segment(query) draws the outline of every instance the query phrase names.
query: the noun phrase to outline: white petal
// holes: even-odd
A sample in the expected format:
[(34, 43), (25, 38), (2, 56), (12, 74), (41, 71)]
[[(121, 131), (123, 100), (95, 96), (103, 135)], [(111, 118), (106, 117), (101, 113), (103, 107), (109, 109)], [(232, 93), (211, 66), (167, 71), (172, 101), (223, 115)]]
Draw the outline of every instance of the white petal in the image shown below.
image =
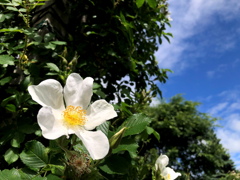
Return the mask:
[(84, 126), (87, 130), (91, 130), (95, 128), (97, 126), (101, 124), (107, 120), (111, 119), (117, 116), (117, 114), (112, 105), (108, 103), (104, 100), (98, 100), (91, 104), (87, 110), (87, 121), (85, 125)]
[(58, 112), (53, 113), (53, 112), (52, 108), (48, 107), (42, 107), (39, 111), (37, 116), (38, 122), (39, 125), (42, 131), (42, 135), (47, 139), (56, 139), (61, 136), (63, 135), (67, 135), (68, 130), (67, 129), (65, 126), (63, 126), (62, 122), (53, 115), (57, 113), (61, 113), (60, 111)]
[(61, 85), (58, 81), (52, 79), (48, 79), (48, 80), (43, 81), (38, 85), (32, 85), (28, 87), (28, 90), (33, 100), (43, 106), (49, 106), (55, 109), (64, 109), (63, 96), (63, 89)]
[(86, 109), (89, 104), (93, 93), (92, 94), (93, 79), (90, 77), (84, 79), (84, 81), (80, 75), (76, 73), (73, 73), (69, 75), (66, 82), (66, 86), (64, 88), (64, 96), (67, 107), (69, 105), (77, 106), (81, 106), (84, 109)]
[(177, 172), (177, 173), (172, 169), (168, 167), (167, 167), (165, 168), (164, 169), (162, 173), (161, 173), (163, 177), (167, 180), (173, 180), (177, 178), (179, 176), (181, 176), (181, 174)]
[(91, 157), (95, 160), (104, 158), (108, 153), (109, 149), (109, 143), (108, 139), (105, 134), (101, 131), (87, 131), (82, 129), (80, 130), (75, 131), (76, 135), (81, 139), (84, 145), (88, 151)]
[(162, 170), (168, 165), (169, 159), (166, 155), (160, 155), (156, 161), (155, 166), (157, 171), (159, 169), (160, 171), (164, 171)]

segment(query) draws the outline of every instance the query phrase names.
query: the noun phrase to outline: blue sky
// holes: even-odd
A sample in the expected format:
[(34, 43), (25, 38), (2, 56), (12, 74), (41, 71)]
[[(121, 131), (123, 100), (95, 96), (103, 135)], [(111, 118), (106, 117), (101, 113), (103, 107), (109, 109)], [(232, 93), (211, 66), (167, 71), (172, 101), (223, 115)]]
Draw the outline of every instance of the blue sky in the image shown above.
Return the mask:
[(166, 30), (175, 36), (171, 40), (171, 45), (166, 42), (159, 46), (159, 51), (155, 54), (161, 68), (169, 68), (175, 72), (169, 75), (169, 79), (166, 84), (161, 84), (160, 87), (163, 93), (163, 97), (167, 99), (177, 94), (182, 94), (188, 100), (197, 101), (203, 104), (198, 108), (202, 112), (208, 113), (214, 117), (222, 118), (217, 122), (224, 127), (216, 129), (216, 133), (222, 144), (229, 152), (238, 169), (240, 169), (240, 0), (169, 0), (169, 8), (171, 13), (172, 23), (172, 27)]

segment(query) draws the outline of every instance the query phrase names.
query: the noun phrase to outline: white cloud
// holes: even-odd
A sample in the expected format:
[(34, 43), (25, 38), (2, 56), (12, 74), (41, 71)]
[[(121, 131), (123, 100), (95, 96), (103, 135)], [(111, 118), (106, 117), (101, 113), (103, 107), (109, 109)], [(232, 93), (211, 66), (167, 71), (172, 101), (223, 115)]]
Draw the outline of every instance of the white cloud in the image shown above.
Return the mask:
[[(159, 63), (160, 68), (167, 68), (171, 69), (176, 72), (183, 70), (187, 67), (190, 62), (188, 62), (188, 58), (184, 58), (183, 53), (192, 49), (196, 55), (200, 55), (197, 47), (194, 51), (194, 46), (188, 41), (191, 37), (196, 36), (201, 32), (207, 28), (211, 28), (217, 18), (219, 18), (223, 21), (227, 21), (232, 19), (239, 15), (240, 0), (213, 0), (209, 1), (203, 0), (183, 0), (179, 1), (173, 0), (169, 0), (169, 8), (171, 12), (171, 17), (173, 18), (172, 27), (167, 30), (173, 33), (174, 38), (171, 40), (171, 44), (164, 42), (160, 46), (159, 51), (155, 54)], [(216, 42), (215, 50), (232, 48), (235, 44), (234, 39), (235, 36), (230, 36), (230, 34), (225, 34), (220, 37), (225, 37), (225, 40), (222, 39)], [(218, 28), (221, 29), (221, 27)]]
[[(166, 42), (159, 46), (159, 51), (155, 54), (161, 68), (168, 68), (172, 70), (177, 74), (184, 71), (189, 67), (193, 68), (193, 64), (195, 65), (199, 63), (196, 58), (203, 57), (206, 59), (212, 58), (204, 50), (209, 47), (211, 48), (211, 53), (219, 57), (222, 51), (227, 51), (236, 46), (236, 41), (239, 40), (240, 30), (240, 23), (237, 24), (237, 19), (240, 15), (240, 0), (169, 0), (171, 15), (173, 19), (171, 23), (172, 27), (167, 29), (167, 31), (172, 33), (174, 37), (171, 40), (171, 45)], [(223, 127), (216, 130), (217, 135), (225, 148), (229, 149), (231, 156), (239, 169), (240, 165), (239, 159), (235, 158), (240, 156), (240, 109), (240, 86), (234, 90), (228, 91), (224, 91), (221, 93), (206, 97), (207, 106), (213, 106), (207, 111), (216, 117), (221, 117), (222, 121), (218, 121)], [(239, 60), (235, 60), (234, 63), (226, 65), (222, 64), (212, 69), (210, 69), (205, 73), (210, 77), (221, 77), (223, 73), (234, 68), (238, 68)], [(218, 26), (219, 22), (230, 22), (236, 26), (232, 27), (228, 25), (228, 31), (223, 31), (223, 27)], [(217, 98), (218, 103), (214, 102)]]
[(240, 100), (240, 86), (237, 86), (235, 89), (231, 90), (222, 91), (222, 92), (218, 94), (219, 97), (226, 101), (234, 101), (238, 100), (236, 101)]
[(218, 129), (217, 131), (217, 135), (221, 140), (221, 142), (225, 148), (229, 150), (229, 153), (239, 153), (240, 151), (240, 134), (233, 131), (231, 131), (223, 129)]
[(239, 66), (238, 66), (240, 61), (238, 60), (240, 59), (236, 59), (236, 60), (231, 61), (225, 64), (220, 64), (215, 67), (214, 68), (214, 69), (207, 71), (207, 77), (212, 78), (218, 78), (224, 76), (224, 74), (225, 72), (233, 70), (235, 68), (239, 68)]
[(227, 107), (228, 103), (229, 102), (222, 102), (224, 103), (220, 103), (211, 108), (208, 112), (209, 113), (212, 115), (216, 115), (221, 113), (221, 111), (222, 111)]
[[(230, 130), (231, 131), (239, 134), (240, 137), (240, 114), (240, 113), (232, 113), (234, 114), (230, 114), (230, 115), (224, 118), (228, 121), (227, 126)], [(239, 144), (240, 142), (240, 138), (239, 139)], [(240, 153), (240, 148), (239, 151)]]
[(240, 100), (239, 102), (236, 98), (236, 102), (233, 102), (227, 109), (228, 112), (237, 111), (235, 110), (240, 110)]
[(239, 168), (240, 170), (240, 162), (238, 158), (236, 158), (240, 156), (240, 89), (238, 85), (235, 89), (231, 90), (224, 91), (218, 94), (213, 97), (213, 102), (215, 101), (214, 98), (217, 98), (220, 102), (212, 106), (208, 112), (215, 116), (221, 117), (221, 120), (217, 122), (223, 127), (221, 127), (216, 129), (216, 133), (218, 138), (221, 139), (221, 142), (224, 147), (228, 150), (238, 170)]

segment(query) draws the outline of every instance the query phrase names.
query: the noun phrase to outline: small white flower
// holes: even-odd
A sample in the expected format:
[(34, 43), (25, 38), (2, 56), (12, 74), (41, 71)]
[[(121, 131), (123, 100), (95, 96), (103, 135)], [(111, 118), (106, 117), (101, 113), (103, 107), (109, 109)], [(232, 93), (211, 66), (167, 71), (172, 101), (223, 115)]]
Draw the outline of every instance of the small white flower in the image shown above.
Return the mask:
[(164, 180), (173, 180), (177, 178), (179, 176), (181, 176), (181, 174), (168, 167), (165, 167), (168, 165), (169, 159), (166, 155), (160, 155), (156, 161), (155, 166), (156, 171), (160, 171), (160, 174), (163, 179), (164, 177)]
[(67, 79), (64, 89), (58, 81), (51, 79), (43, 81), (38, 85), (33, 85), (28, 87), (28, 90), (33, 100), (43, 106), (39, 111), (37, 117), (38, 123), (42, 131), (43, 136), (48, 139), (56, 139), (64, 135), (69, 136), (69, 134), (76, 134), (80, 138), (87, 149), (90, 155), (94, 159), (101, 159), (105, 157), (109, 150), (109, 141), (105, 134), (101, 131), (88, 131), (95, 129), (95, 127), (112, 118), (116, 117), (117, 115), (112, 105), (103, 100), (98, 100), (91, 104), (90, 103), (92, 92), (93, 80), (90, 76), (84, 79), (79, 75), (75, 73), (71, 73)]

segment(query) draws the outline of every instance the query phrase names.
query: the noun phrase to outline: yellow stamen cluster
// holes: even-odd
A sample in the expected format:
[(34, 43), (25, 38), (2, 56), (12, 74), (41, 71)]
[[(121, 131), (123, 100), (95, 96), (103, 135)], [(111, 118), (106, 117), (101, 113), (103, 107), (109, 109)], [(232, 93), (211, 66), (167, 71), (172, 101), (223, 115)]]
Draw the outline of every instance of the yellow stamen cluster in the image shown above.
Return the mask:
[(71, 105), (69, 106), (67, 106), (66, 110), (63, 111), (63, 115), (65, 123), (69, 126), (83, 126), (86, 122), (87, 121), (86, 116), (86, 110), (83, 110), (80, 106), (76, 106), (76, 107)]

